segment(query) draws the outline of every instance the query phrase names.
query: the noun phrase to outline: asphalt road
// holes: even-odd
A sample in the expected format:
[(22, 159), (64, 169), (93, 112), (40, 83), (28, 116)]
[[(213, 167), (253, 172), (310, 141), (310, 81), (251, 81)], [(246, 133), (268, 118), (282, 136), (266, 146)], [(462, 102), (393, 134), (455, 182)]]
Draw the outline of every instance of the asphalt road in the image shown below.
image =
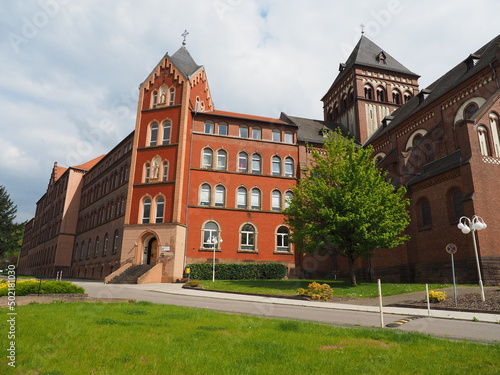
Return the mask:
[[(379, 312), (344, 310), (337, 304), (336, 308), (313, 307), (282, 304), (274, 299), (264, 302), (248, 300), (228, 299), (222, 295), (206, 292), (208, 296), (181, 294), (180, 289), (169, 291), (169, 286), (161, 284), (123, 285), (113, 285), (90, 281), (72, 281), (78, 285), (84, 287), (88, 296), (96, 298), (121, 298), (206, 309), (230, 313), (260, 316), (265, 317), (294, 319), (312, 321), (339, 326), (381, 328), (381, 317)], [(500, 323), (488, 323), (428, 317), (410, 320), (393, 328), (383, 328), (412, 332), (418, 332), (441, 338), (464, 340), (492, 343), (500, 343)], [(389, 314), (383, 313), (384, 326), (408, 317), (408, 315)]]

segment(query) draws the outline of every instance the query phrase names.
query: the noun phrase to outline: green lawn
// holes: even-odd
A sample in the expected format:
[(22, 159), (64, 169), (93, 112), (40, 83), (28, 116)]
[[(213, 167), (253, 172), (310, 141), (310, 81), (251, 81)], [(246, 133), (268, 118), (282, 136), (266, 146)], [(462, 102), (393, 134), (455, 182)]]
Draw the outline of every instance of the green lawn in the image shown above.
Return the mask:
[[(345, 281), (339, 281), (299, 280), (291, 279), (289, 280), (216, 280), (213, 282), (210, 280), (205, 280), (199, 281), (205, 289), (240, 292), (245, 293), (272, 294), (277, 295), (295, 295), (298, 288), (302, 288), (306, 289), (309, 283), (315, 281), (329, 284), (333, 290), (334, 296), (368, 298), (378, 297), (378, 283), (360, 283), (356, 286), (351, 286), (349, 282)], [(396, 295), (414, 292), (425, 291), (425, 284), (382, 283), (382, 295), (387, 296)], [(437, 289), (451, 287), (451, 285), (445, 284), (429, 284), (429, 289)]]
[[(60, 303), (33, 304), (16, 308), (18, 322), (16, 330), (16, 365), (14, 369), (6, 365), (6, 355), (2, 359), (0, 373), (24, 375), (62, 375), (113, 374), (153, 375), (157, 374), (180, 375), (310, 374), (423, 374), (483, 374), (500, 374), (500, 345), (491, 345), (435, 339), (428, 336), (384, 329), (339, 328), (315, 323), (235, 315), (197, 309), (140, 302), (136, 303)], [(4, 350), (6, 345), (7, 319), (0, 319), (0, 331), (4, 333)], [(5, 318), (8, 310), (0, 309)]]

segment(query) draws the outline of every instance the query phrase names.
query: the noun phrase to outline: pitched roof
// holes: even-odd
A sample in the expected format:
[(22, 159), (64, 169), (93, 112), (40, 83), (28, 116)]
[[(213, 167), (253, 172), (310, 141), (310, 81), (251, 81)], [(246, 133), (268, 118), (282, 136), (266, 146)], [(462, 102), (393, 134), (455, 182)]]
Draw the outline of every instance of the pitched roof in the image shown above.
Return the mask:
[(198, 71), (202, 66), (196, 64), (196, 63), (190, 54), (184, 44), (180, 49), (171, 56), (170, 59), (175, 66), (182, 71), (183, 74), (188, 78)]
[(290, 124), (280, 119), (253, 115), (244, 114), (233, 112), (217, 110), (212, 111), (200, 112), (200, 114), (214, 115), (223, 117), (238, 118), (236, 119), (251, 120), (265, 122), (278, 124), (285, 125), (290, 125)]
[(88, 171), (92, 168), (101, 160), (107, 155), (105, 154), (102, 155), (91, 160), (85, 163), (75, 166), (69, 168), (82, 170), (84, 171)]
[(330, 131), (334, 131), (339, 128), (344, 136), (348, 136), (349, 132), (342, 124), (329, 121), (325, 121), (305, 118), (290, 116), (282, 112), (281, 115), (281, 119), (291, 124), (295, 124), (298, 128), (298, 140), (303, 142), (319, 144), (324, 144), (324, 139), (323, 132), (325, 128)]
[(418, 77), (418, 75), (408, 69), (389, 54), (370, 40), (366, 36), (362, 35), (345, 64), (341, 64), (341, 70), (334, 82), (328, 91), (329, 92), (334, 85), (354, 66), (365, 66), (411, 75)]
[[(488, 68), (489, 64), (496, 60), (500, 41), (500, 34), (478, 50), (473, 54), (446, 73), (422, 91), (419, 95), (414, 97), (391, 114), (394, 117), (388, 126), (380, 126), (370, 138), (364, 144), (368, 144), (397, 126), (416, 113), (422, 110), (482, 70)], [(477, 58), (475, 65), (470, 65), (472, 61), (469, 61), (471, 57)], [(419, 96), (426, 94), (425, 99)]]

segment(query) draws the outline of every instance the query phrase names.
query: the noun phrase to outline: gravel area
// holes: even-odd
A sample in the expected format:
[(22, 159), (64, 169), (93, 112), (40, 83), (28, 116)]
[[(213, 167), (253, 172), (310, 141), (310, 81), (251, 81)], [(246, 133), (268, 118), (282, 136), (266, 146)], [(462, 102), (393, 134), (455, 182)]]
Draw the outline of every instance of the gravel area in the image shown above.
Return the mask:
[[(445, 301), (434, 303), (431, 304), (431, 308), (440, 309), (456, 309), (464, 311), (467, 310), (473, 311), (496, 312), (500, 312), (500, 289), (494, 290), (485, 290), (485, 301), (482, 301), (480, 292), (464, 294), (461, 295), (457, 293), (457, 307), (455, 307), (454, 296), (452, 291), (447, 293), (447, 297)], [(421, 301), (416, 301), (408, 304), (414, 306), (423, 307), (427, 306), (425, 300)]]

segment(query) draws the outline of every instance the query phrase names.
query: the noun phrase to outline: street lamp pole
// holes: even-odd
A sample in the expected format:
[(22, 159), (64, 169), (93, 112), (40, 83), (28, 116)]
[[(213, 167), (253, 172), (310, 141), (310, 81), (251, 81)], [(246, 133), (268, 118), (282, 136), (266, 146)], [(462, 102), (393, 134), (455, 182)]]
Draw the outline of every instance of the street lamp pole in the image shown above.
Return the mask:
[(475, 232), (478, 230), (482, 230), (487, 228), (486, 224), (482, 218), (476, 215), (474, 215), (471, 220), (463, 215), (459, 220), (459, 224), (456, 226), (465, 234), (472, 232), (473, 243), (476, 260), (477, 266), (478, 271), (479, 283), (481, 289), (481, 293), (482, 301), (485, 301), (485, 297), (483, 283), (482, 281), (480, 265), (477, 247)]
[(215, 267), (216, 251), (218, 243), (222, 243), (223, 242), (222, 239), (218, 239), (218, 237), (214, 235), (215, 236), (211, 236), (206, 243), (213, 244), (213, 276), (212, 280), (214, 283), (215, 279)]

